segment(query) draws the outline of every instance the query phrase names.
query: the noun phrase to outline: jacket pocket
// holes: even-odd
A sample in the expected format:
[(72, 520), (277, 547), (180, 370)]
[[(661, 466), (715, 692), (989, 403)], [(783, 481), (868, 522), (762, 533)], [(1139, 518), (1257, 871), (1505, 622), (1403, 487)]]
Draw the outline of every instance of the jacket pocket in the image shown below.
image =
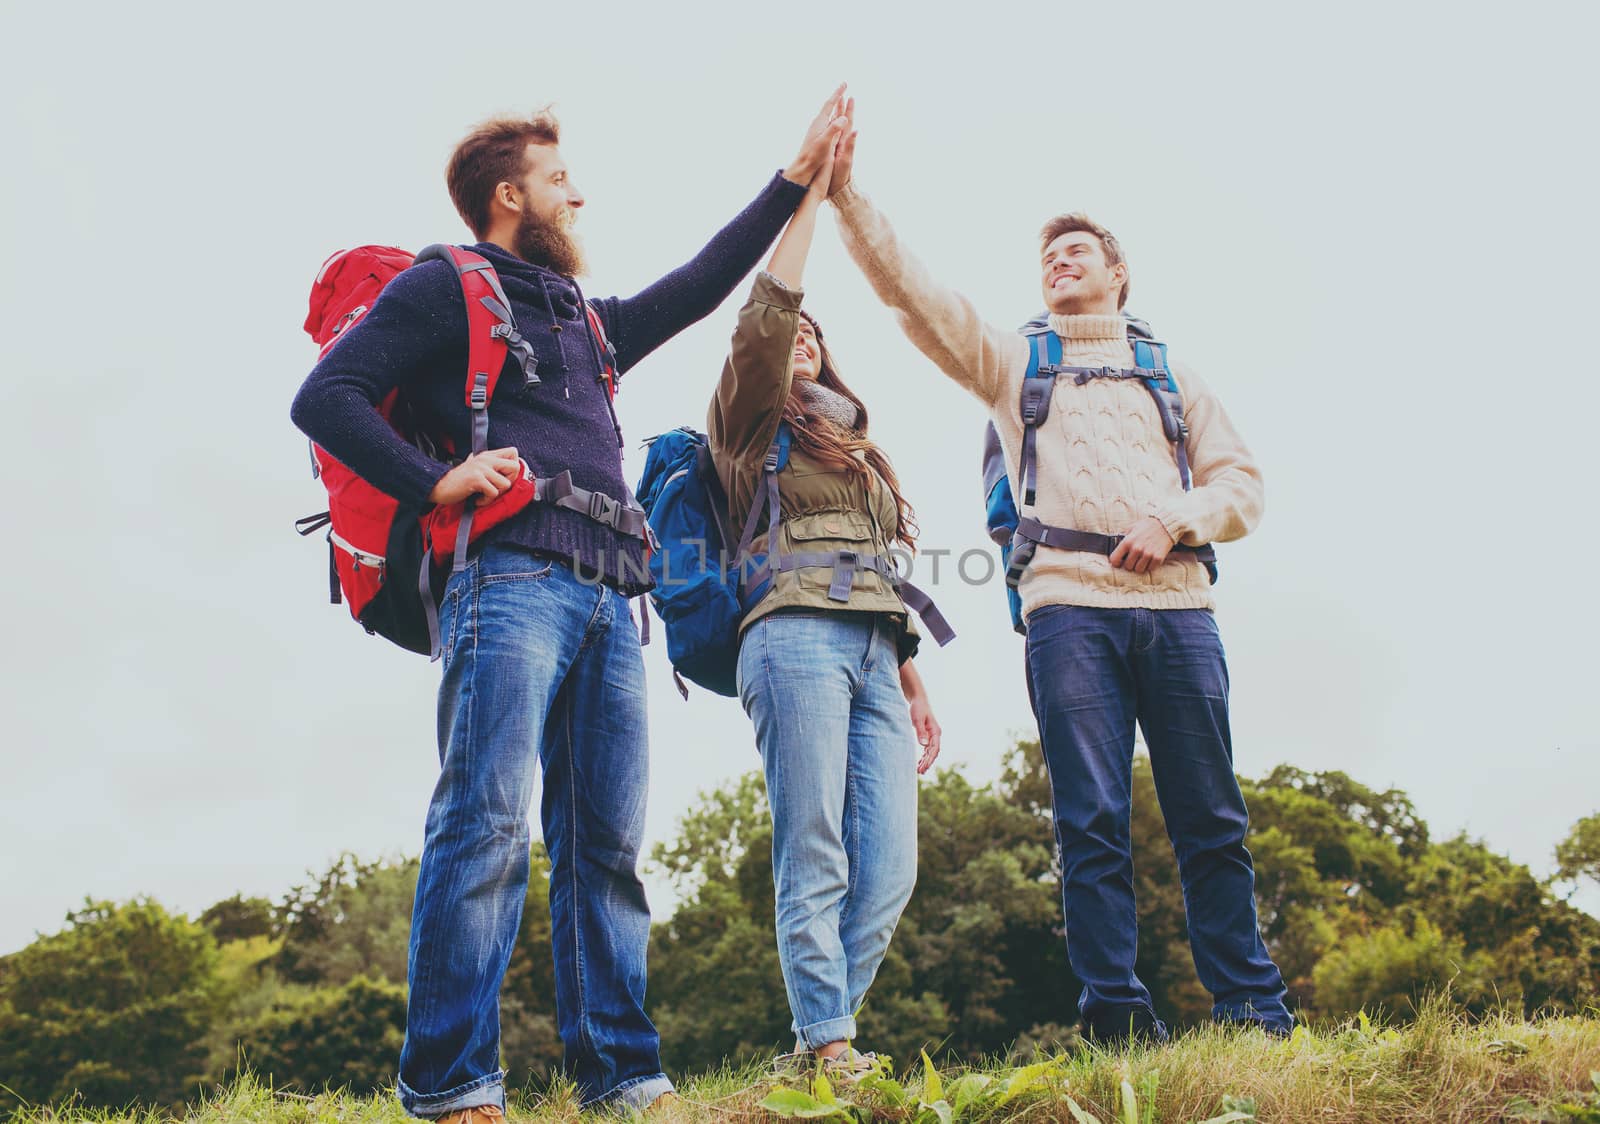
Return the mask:
[[(784, 554), (833, 554), (847, 549), (863, 556), (878, 553), (873, 537), (873, 526), (866, 514), (856, 511), (825, 511), (787, 518), (783, 522)], [(834, 578), (834, 568), (826, 566), (809, 566), (797, 571), (799, 589), (820, 592), (825, 596)], [(869, 570), (857, 569), (852, 587), (856, 592), (883, 593), (887, 587), (879, 575)]]

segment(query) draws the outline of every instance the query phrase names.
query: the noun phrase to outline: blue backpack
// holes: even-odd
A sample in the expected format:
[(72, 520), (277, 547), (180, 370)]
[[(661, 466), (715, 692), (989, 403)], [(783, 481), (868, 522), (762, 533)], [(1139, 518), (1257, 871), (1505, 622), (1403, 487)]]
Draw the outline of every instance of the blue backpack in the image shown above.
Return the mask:
[[(849, 552), (778, 554), (779, 498), (777, 475), (788, 462), (792, 435), (785, 422), (763, 460), (763, 481), (737, 540), (728, 521), (729, 502), (714, 465), (705, 435), (685, 426), (649, 439), (645, 466), (636, 494), (659, 544), (648, 560), (655, 586), (650, 597), (666, 628), (668, 654), (679, 691), (687, 698), (684, 677), (717, 694), (735, 697), (741, 621), (769, 592), (775, 572), (814, 567), (832, 568), (834, 579), (828, 596), (847, 603), (857, 570), (872, 570), (895, 585), (906, 606), (917, 613), (940, 646), (953, 639), (954, 632), (925, 593), (899, 577), (892, 557)], [(755, 531), (764, 512), (771, 512), (765, 551), (755, 550)]]
[[(661, 546), (650, 554), (649, 569), (656, 586), (650, 597), (666, 628), (668, 655), (679, 691), (687, 698), (684, 677), (717, 694), (735, 697), (740, 624), (744, 613), (740, 592), (740, 560), (750, 545), (749, 538), (735, 539), (728, 524), (729, 503), (713, 463), (705, 434), (684, 426), (649, 439), (646, 463), (635, 493)], [(781, 465), (788, 459), (788, 426), (780, 426), (778, 439), (767, 457)], [(751, 517), (751, 527), (764, 506), (761, 493)]]
[[(1123, 536), (1099, 534), (1044, 524), (1025, 512), (1035, 504), (1037, 483), (1037, 430), (1047, 417), (1058, 375), (1070, 375), (1078, 386), (1097, 378), (1140, 381), (1155, 401), (1167, 440), (1172, 442), (1183, 487), (1187, 492), (1192, 486), (1187, 451), (1188, 432), (1178, 385), (1167, 363), (1167, 346), (1156, 340), (1147, 322), (1125, 316), (1128, 336), (1134, 350), (1135, 368), (1088, 368), (1063, 365), (1061, 342), (1042, 313), (1018, 329), (1031, 344), (1028, 365), (1022, 385), (1020, 411), (1025, 431), (1018, 475), (1025, 495), (1020, 509), (1011, 487), (998, 434), (992, 421), (986, 428), (983, 457), (983, 480), (988, 534), (1000, 547), (1006, 572), (1007, 595), (1014, 631), (1026, 635), (1019, 590), (1020, 579), (1039, 545), (1111, 555)], [(1197, 547), (1177, 544), (1173, 552), (1193, 553), (1205, 567), (1212, 584), (1219, 578), (1214, 550), (1209, 544)]]

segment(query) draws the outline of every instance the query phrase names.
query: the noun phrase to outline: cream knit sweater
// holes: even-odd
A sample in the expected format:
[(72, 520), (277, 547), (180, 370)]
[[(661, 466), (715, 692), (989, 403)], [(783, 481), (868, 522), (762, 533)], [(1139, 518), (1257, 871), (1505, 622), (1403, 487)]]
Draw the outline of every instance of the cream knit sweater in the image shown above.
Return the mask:
[[(1142, 516), (1155, 515), (1178, 542), (1194, 545), (1239, 539), (1255, 528), (1265, 502), (1260, 472), (1215, 395), (1191, 370), (1172, 365), (1184, 403), (1193, 489), (1186, 493), (1151, 394), (1140, 382), (1097, 379), (1078, 386), (1069, 378), (1058, 378), (1049, 415), (1039, 432), (1037, 505), (1028, 512), (1048, 524), (1107, 534), (1125, 534)], [(832, 196), (846, 248), (913, 343), (943, 371), (986, 404), (997, 426), (1014, 494), (1021, 499), (1018, 477), (1023, 430), (1019, 400), (1030, 349), (1024, 336), (985, 323), (965, 297), (935, 282), (917, 259), (904, 250), (887, 221), (851, 183)], [(1052, 603), (1110, 608), (1211, 609), (1214, 603), (1205, 569), (1191, 554), (1175, 553), (1145, 576), (1115, 569), (1105, 556), (1040, 547), (1020, 584), (1024, 614)], [(1050, 323), (1062, 340), (1067, 365), (1132, 367), (1133, 355), (1120, 316), (1050, 316)]]

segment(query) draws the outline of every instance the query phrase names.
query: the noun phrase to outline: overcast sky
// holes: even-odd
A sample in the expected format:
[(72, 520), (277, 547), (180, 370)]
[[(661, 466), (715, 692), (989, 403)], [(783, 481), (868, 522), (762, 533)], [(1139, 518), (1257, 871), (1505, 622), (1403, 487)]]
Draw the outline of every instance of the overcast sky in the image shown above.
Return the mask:
[[(1407, 790), (1438, 837), (1463, 830), (1545, 874), (1557, 839), (1600, 804), (1597, 680), (1594, 298), (1594, 4), (1497, 6), (1302, 5), (758, 6), (307, 6), (33, 5), (5, 2), (9, 61), (1, 72), (4, 403), (15, 441), (3, 459), (9, 536), (0, 803), (0, 954), (55, 929), (84, 898), (148, 895), (191, 914), (236, 891), (274, 897), (339, 853), (416, 853), (433, 778), (435, 665), (367, 636), (326, 599), (325, 547), (292, 534), (293, 519), (326, 506), (286, 410), (316, 351), (300, 328), (311, 278), (330, 251), (356, 244), (469, 240), (443, 189), (449, 149), (478, 118), (555, 101), (584, 210), (590, 294), (629, 294), (687, 258), (788, 160), (819, 101), (841, 79), (859, 98), (858, 181), (934, 271), (1007, 327), (1039, 308), (1035, 232), (1049, 214), (1083, 208), (1117, 232), (1132, 262), (1133, 309), (1215, 388), (1265, 470), (1268, 513), (1257, 535), (1223, 549), (1218, 611), (1232, 669), (1237, 767), (1249, 776), (1286, 762)], [(918, 509), (925, 547), (981, 548), (980, 408), (911, 348), (846, 258), (826, 217), (807, 273), (808, 300)], [(1030, 716), (1001, 586), (936, 588), (959, 641), (919, 660), (945, 731), (944, 762), (987, 780)], [(697, 793), (758, 764), (749, 725), (735, 700), (675, 694), (661, 644), (648, 648), (653, 774), (648, 837), (664, 840)], [(632, 371), (618, 401), (636, 479), (644, 436), (702, 419), (744, 286), (722, 308)], [(658, 916), (672, 900), (652, 876)]]

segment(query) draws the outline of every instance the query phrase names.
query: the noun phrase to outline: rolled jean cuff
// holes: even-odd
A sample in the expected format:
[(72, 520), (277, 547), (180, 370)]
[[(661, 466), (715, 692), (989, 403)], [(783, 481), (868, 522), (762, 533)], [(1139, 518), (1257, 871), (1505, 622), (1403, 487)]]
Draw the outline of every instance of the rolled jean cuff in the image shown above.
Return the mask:
[(501, 1070), (440, 1093), (420, 1094), (410, 1088), (402, 1081), (397, 1081), (397, 1090), (402, 1106), (409, 1115), (422, 1118), (433, 1118), (466, 1108), (491, 1104), (504, 1111), (506, 1101), (504, 1085), (505, 1071)]
[(856, 1037), (856, 1024), (853, 1017), (845, 1016), (794, 1028), (797, 1038), (802, 1047), (812, 1050), (836, 1041), (850, 1041)]
[(584, 1109), (602, 1106), (627, 1107), (639, 1110), (645, 1109), (660, 1096), (675, 1091), (672, 1082), (662, 1073), (631, 1079), (621, 1084), (603, 1096), (583, 1105)]

